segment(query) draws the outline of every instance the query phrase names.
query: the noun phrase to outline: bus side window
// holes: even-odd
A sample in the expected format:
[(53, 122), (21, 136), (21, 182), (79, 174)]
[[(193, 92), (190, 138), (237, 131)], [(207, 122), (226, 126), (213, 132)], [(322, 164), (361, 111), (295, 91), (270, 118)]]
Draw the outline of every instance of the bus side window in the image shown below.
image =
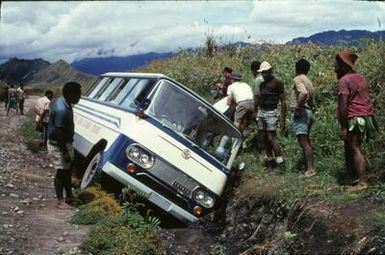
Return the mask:
[(124, 80), (123, 78), (115, 78), (109, 85), (101, 95), (99, 98), (99, 100), (104, 101), (106, 101), (107, 97), (108, 99), (112, 93)]
[(145, 79), (141, 79), (143, 80), (139, 80), (135, 86), (129, 93), (126, 97), (120, 104), (121, 105), (125, 107), (128, 107), (133, 108), (137, 107), (140, 103), (137, 99), (140, 94), (144, 89), (149, 82), (149, 80)]
[(104, 77), (95, 87), (92, 91), (88, 96), (90, 98), (98, 98), (105, 89), (110, 82), (111, 82), (111, 78), (107, 77)]
[(102, 78), (98, 78), (93, 84), (84, 91), (83, 96), (88, 97), (98, 84), (101, 82)]
[(137, 79), (131, 78), (133, 79), (129, 79), (126, 83), (123, 83), (113, 95), (110, 100), (110, 102), (117, 105), (121, 103), (122, 101), (126, 96), (134, 87), (135, 85), (138, 81), (138, 79)]

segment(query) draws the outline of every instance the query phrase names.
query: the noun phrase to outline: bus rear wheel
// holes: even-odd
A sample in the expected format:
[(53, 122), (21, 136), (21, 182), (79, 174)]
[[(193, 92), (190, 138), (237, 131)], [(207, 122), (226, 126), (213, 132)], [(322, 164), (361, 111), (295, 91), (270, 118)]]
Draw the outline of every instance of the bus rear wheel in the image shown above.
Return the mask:
[(99, 167), (99, 161), (101, 157), (101, 152), (97, 152), (94, 156), (90, 161), (88, 164), (81, 181), (80, 189), (83, 190), (88, 187), (100, 182), (101, 178), (101, 170)]

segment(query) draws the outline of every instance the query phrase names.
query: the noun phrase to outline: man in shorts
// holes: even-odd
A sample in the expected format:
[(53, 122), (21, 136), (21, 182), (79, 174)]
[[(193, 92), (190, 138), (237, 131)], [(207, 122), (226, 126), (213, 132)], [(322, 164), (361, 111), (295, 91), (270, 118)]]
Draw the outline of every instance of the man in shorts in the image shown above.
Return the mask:
[(347, 191), (359, 191), (367, 189), (368, 186), (365, 168), (365, 158), (361, 149), (361, 145), (362, 139), (369, 136), (375, 130), (374, 113), (371, 102), (368, 82), (365, 77), (353, 70), (355, 62), (358, 56), (350, 50), (346, 50), (336, 54), (334, 66), (338, 81), (338, 87), (337, 118), (341, 126), (340, 133), (340, 138), (344, 141), (346, 169), (351, 178), (355, 178), (358, 174), (358, 184), (349, 187)]
[[(62, 209), (68, 209), (73, 208), (66, 203), (72, 202), (73, 197), (71, 183), (71, 171), (74, 154), (72, 145), (74, 132), (74, 126), (72, 104), (78, 103), (81, 93), (81, 85), (75, 82), (69, 82), (64, 85), (62, 92), (63, 96), (57, 99), (51, 108), (48, 126), (48, 141), (47, 145), (48, 155), (54, 167), (57, 170), (54, 182), (57, 199), (57, 208)], [(64, 200), (63, 195), (64, 189), (66, 193), (66, 200)]]
[[(282, 82), (274, 77), (272, 73), (272, 67), (267, 61), (262, 62), (258, 71), (263, 76), (263, 82), (260, 83), (259, 92), (255, 99), (255, 108), (257, 112), (257, 120), (258, 128), (261, 133), (262, 139), (263, 139), (267, 154), (266, 161), (270, 162), (273, 158), (273, 152), (275, 157), (275, 161), (278, 165), (283, 163), (282, 150), (276, 139), (276, 133), (279, 117), (281, 117), (280, 125), (283, 132), (286, 132), (286, 105), (284, 95), (284, 86)], [(280, 101), (281, 110), (279, 115), (277, 107)]]
[(296, 75), (293, 81), (290, 100), (290, 107), (292, 112), (291, 121), (293, 130), (297, 138), (297, 140), (303, 151), (305, 158), (305, 176), (310, 177), (316, 174), (313, 162), (313, 152), (309, 136), (313, 118), (312, 109), (314, 105), (314, 91), (312, 83), (307, 76), (307, 74), (310, 68), (310, 64), (306, 59), (301, 59), (295, 63)]
[(235, 81), (228, 87), (227, 94), (227, 104), (230, 106), (234, 104), (234, 102), (236, 106), (234, 116), (234, 123), (236, 127), (242, 131), (247, 128), (252, 114), (254, 110), (254, 106), (253, 93), (251, 87), (247, 83), (241, 82), (242, 78), (240, 74), (234, 73), (231, 78)]

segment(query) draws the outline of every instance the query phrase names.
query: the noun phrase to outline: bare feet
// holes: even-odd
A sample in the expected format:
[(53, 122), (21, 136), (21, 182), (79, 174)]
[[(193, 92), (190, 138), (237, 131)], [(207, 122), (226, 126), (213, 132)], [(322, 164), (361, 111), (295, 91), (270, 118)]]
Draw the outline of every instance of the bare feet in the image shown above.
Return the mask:
[(64, 210), (70, 210), (74, 209), (73, 207), (66, 203), (62, 200), (58, 200), (56, 207), (59, 209)]
[(311, 177), (315, 175), (316, 175), (316, 171), (313, 169), (307, 169), (309, 170), (305, 171), (304, 176), (307, 177)]
[(347, 189), (348, 192), (351, 192), (362, 191), (368, 188), (368, 184), (365, 182), (359, 182), (358, 184), (353, 186), (349, 186)]

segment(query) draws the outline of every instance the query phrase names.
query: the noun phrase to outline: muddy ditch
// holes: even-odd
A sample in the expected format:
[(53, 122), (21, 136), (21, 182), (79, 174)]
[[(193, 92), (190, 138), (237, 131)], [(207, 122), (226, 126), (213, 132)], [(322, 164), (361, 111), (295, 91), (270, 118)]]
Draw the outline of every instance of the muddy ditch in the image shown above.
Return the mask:
[(191, 225), (186, 228), (173, 229), (169, 228), (160, 230), (158, 236), (162, 241), (165, 254), (240, 254), (244, 255), (261, 254), (385, 254), (385, 229), (379, 229), (368, 223), (363, 223), (364, 216), (372, 209), (362, 203), (352, 204), (336, 208), (330, 207), (321, 202), (314, 199), (309, 199), (305, 201), (299, 201), (290, 208), (286, 209), (272, 197), (268, 194), (257, 194), (251, 189), (252, 177), (246, 173), (233, 178), (225, 193), (226, 204), (216, 212), (202, 219), (201, 223)]

